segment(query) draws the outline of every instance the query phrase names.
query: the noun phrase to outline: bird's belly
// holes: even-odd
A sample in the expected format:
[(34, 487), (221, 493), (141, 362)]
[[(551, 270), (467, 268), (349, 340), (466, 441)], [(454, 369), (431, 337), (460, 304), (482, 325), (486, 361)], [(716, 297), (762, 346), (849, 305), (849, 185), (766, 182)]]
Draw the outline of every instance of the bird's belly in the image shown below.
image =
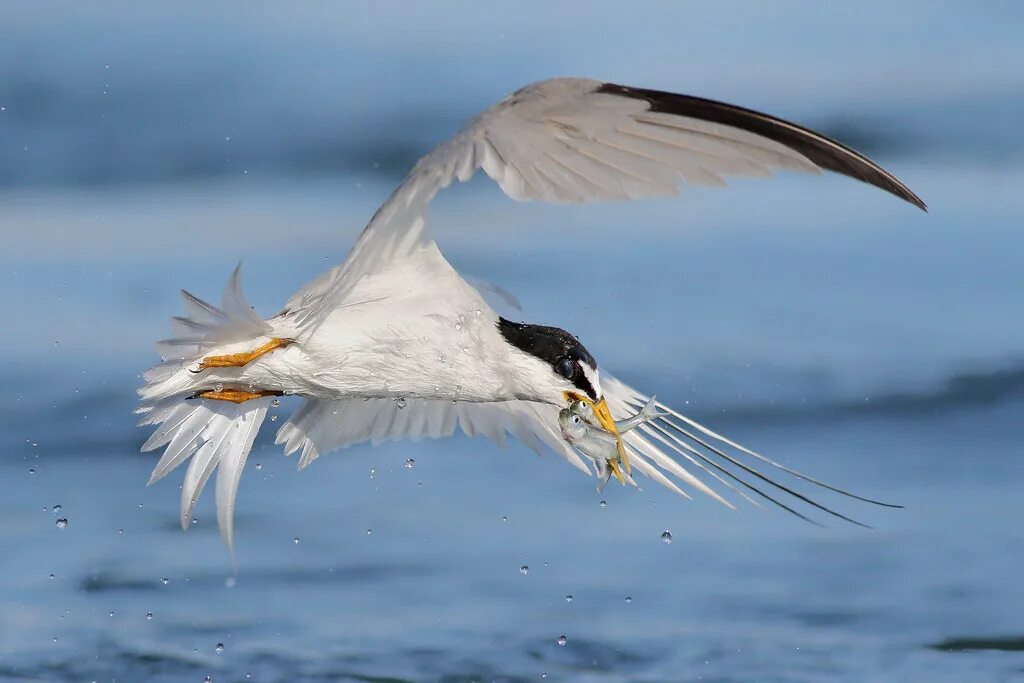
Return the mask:
[(308, 339), (302, 340), (304, 372), (310, 385), (304, 392), (326, 398), (376, 397), (437, 399), (471, 401), (498, 401), (516, 398), (501, 372), (503, 347), (497, 342), (493, 312), (472, 302), (467, 306), (438, 309), (434, 299), (434, 310), (425, 313), (425, 302), (400, 302), (396, 305), (380, 303), (359, 310), (343, 309), (330, 316)]

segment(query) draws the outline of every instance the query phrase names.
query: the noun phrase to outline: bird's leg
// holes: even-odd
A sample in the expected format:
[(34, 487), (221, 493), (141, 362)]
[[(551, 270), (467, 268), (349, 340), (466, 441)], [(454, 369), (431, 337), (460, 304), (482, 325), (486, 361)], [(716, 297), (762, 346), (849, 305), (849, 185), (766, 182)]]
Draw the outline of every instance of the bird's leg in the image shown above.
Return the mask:
[(242, 403), (251, 400), (268, 396), (280, 396), (284, 393), (280, 391), (267, 390), (255, 391), (255, 392), (231, 389), (224, 389), (220, 390), (201, 392), (192, 397), (205, 399), (226, 401), (234, 403)]
[(200, 362), (199, 371), (215, 367), (242, 367), (262, 356), (277, 349), (288, 346), (292, 340), (280, 338), (272, 338), (270, 341), (248, 352), (216, 356), (208, 356)]

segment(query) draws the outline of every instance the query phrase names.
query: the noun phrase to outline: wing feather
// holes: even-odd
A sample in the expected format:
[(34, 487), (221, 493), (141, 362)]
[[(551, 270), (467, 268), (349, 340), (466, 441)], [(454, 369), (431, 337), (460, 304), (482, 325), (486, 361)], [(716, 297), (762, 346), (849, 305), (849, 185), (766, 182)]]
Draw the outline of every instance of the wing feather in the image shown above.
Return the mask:
[[(478, 115), (461, 131), (425, 155), (370, 221), (345, 263), (325, 280), (318, 280), (290, 301), (286, 310), (296, 313), (296, 322), (305, 329), (316, 327), (361, 277), (391, 259), (404, 257), (433, 242), (426, 228), (426, 209), (435, 195), (455, 180), (468, 181), (480, 167), (513, 199), (568, 203), (661, 196), (677, 193), (683, 184), (724, 185), (723, 175), (765, 177), (775, 170), (810, 171), (830, 170), (872, 184), (924, 209), (925, 204), (895, 177), (859, 153), (816, 132), (763, 113), (705, 99), (578, 78), (557, 78), (525, 86)], [(219, 310), (205, 310), (207, 316), (218, 316)]]
[[(858, 526), (867, 526), (860, 522), (821, 503), (780, 480), (769, 471), (762, 470), (742, 460), (747, 457), (771, 467), (777, 473), (782, 473), (845, 497), (881, 506), (897, 508), (901, 506), (872, 499), (841, 489), (763, 456), (709, 429), (659, 402), (656, 406), (665, 413), (657, 419), (627, 434), (626, 439), (639, 439), (638, 431), (666, 446), (692, 464), (702, 463), (707, 467), (701, 468), (707, 474), (719, 474), (715, 478), (721, 483), (728, 485), (730, 481), (783, 509), (805, 520), (817, 523), (793, 507), (794, 504), (803, 504)], [(605, 373), (602, 377), (602, 385), (610, 407), (616, 412), (633, 413), (647, 403), (650, 398)], [(778, 495), (790, 497), (788, 504), (770, 494), (746, 477), (778, 491)], [(734, 486), (729, 487), (751, 503), (758, 504)], [(733, 449), (733, 453), (727, 452), (726, 448)]]
[(411, 399), (401, 403), (391, 399), (345, 399), (336, 401), (308, 399), (277, 432), (276, 443), (283, 444), (286, 455), (303, 450), (300, 467), (306, 467), (321, 454), (366, 441), (377, 442), (449, 437), (458, 429), (470, 436), (483, 436), (502, 446), (508, 433), (539, 453), (543, 451), (542, 444), (564, 457), (572, 464), (585, 472), (590, 472), (579, 455), (564, 442), (557, 428), (557, 408), (524, 401), (492, 403), (452, 402), (448, 400)]
[[(276, 442), (284, 445), (286, 455), (301, 450), (300, 467), (306, 467), (320, 454), (366, 441), (379, 442), (397, 440), (448, 437), (458, 429), (469, 436), (482, 436), (502, 445), (509, 434), (539, 453), (552, 449), (582, 471), (592, 474), (583, 458), (563, 440), (557, 422), (557, 407), (525, 401), (476, 403), (413, 399), (401, 402), (390, 399), (348, 399), (335, 401), (308, 399), (278, 431)], [(853, 524), (866, 526), (801, 492), (742, 459), (746, 457), (821, 488), (862, 501), (899, 508), (839, 489), (766, 458), (657, 403), (664, 415), (623, 435), (634, 469), (675, 493), (690, 498), (689, 494), (677, 481), (728, 507), (735, 506), (705, 482), (720, 486), (752, 505), (762, 507), (758, 497), (802, 519), (819, 524), (798, 508), (805, 505)], [(633, 414), (651, 399), (606, 373), (601, 377), (604, 395), (614, 415)], [(186, 489), (197, 494), (206, 480), (202, 447), (190, 466), (196, 471), (186, 477)]]

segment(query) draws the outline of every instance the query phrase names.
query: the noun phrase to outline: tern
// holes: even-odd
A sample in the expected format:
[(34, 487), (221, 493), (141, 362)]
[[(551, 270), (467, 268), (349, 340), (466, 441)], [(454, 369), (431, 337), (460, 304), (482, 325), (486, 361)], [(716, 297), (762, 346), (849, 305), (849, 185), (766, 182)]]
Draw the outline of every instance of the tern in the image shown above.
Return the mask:
[(834, 172), (874, 185), (924, 210), (926, 205), (897, 178), (861, 154), (819, 133), (764, 113), (703, 98), (580, 78), (556, 78), (525, 86), (476, 116), (466, 127), (422, 157), (369, 222), (344, 261), (297, 291), (277, 314), (264, 320), (245, 300), (236, 268), (217, 307), (182, 291), (188, 315), (171, 320), (177, 336), (157, 343), (164, 361), (146, 372), (140, 394), (141, 425), (158, 425), (141, 450), (166, 447), (150, 478), (151, 484), (189, 460), (181, 492), (180, 521), (187, 529), (197, 498), (216, 469), (217, 525), (233, 557), (233, 513), (239, 480), (252, 444), (271, 406), (292, 394), (304, 400), (275, 435), (287, 455), (301, 450), (299, 466), (304, 468), (321, 454), (361, 442), (446, 437), (458, 430), (500, 442), (509, 434), (539, 452), (549, 448), (589, 475), (588, 463), (560, 434), (558, 415), (568, 404), (582, 401), (592, 408), (595, 421), (616, 441), (615, 458), (605, 463), (620, 482), (631, 482), (635, 471), (688, 498), (674, 480), (731, 508), (736, 497), (763, 508), (767, 502), (809, 521), (811, 510), (860, 524), (783, 482), (782, 475), (868, 503), (898, 507), (858, 495), (803, 474), (742, 445), (657, 402), (658, 418), (620, 435), (613, 419), (644, 407), (650, 398), (605, 372), (576, 336), (560, 328), (505, 319), (443, 256), (427, 227), (427, 208), (436, 194), (456, 180), (465, 182), (480, 168), (513, 199), (566, 203), (634, 199), (676, 194), (683, 185), (723, 185), (722, 176), (771, 176), (775, 171)]

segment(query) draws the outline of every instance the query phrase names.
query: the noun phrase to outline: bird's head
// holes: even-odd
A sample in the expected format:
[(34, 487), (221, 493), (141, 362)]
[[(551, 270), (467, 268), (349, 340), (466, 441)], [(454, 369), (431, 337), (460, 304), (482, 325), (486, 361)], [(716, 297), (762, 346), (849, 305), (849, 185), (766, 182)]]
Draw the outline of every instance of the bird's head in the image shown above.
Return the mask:
[(614, 435), (618, 434), (602, 392), (597, 362), (576, 337), (561, 328), (512, 322), (499, 317), (497, 330), (510, 346), (518, 392), (522, 398), (564, 407), (576, 400), (581, 400), (593, 407), (596, 419), (604, 429)]

